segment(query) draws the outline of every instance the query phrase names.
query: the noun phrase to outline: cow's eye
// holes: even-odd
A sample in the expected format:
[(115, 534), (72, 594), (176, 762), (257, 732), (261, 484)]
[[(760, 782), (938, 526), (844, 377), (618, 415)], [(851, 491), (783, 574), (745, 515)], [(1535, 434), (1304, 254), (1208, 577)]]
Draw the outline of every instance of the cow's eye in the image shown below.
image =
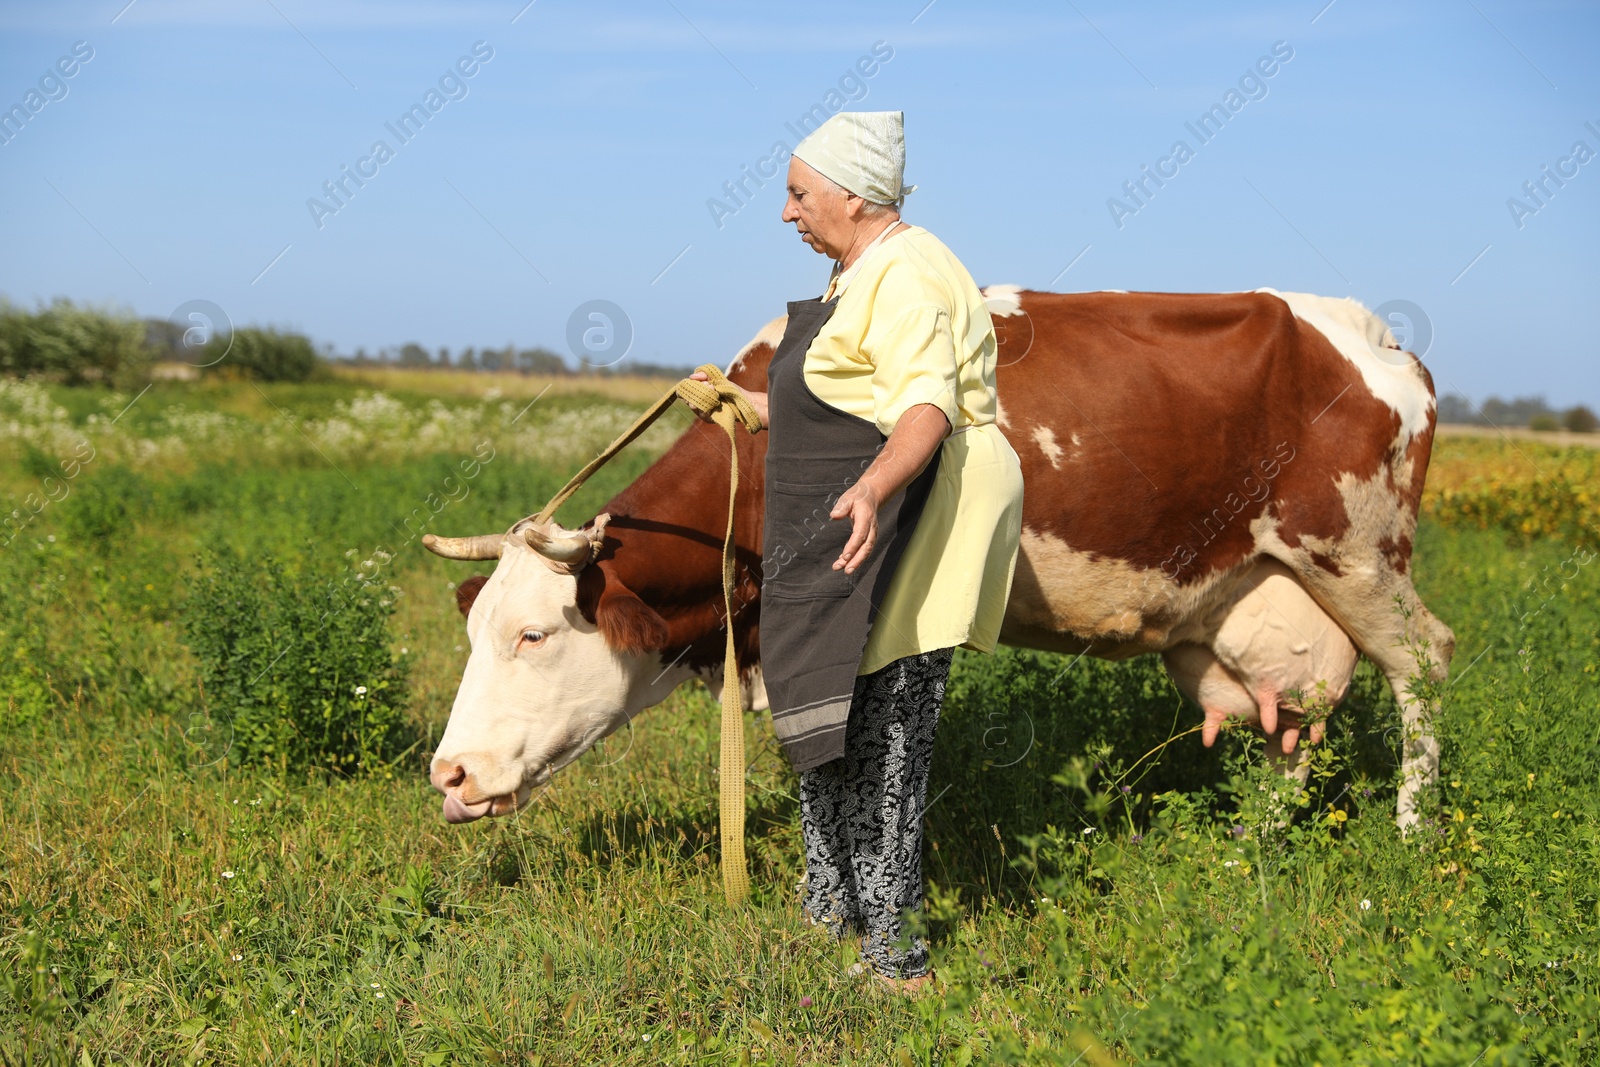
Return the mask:
[(536, 646), (542, 644), (546, 639), (546, 635), (544, 632), (535, 630), (525, 630), (521, 636), (521, 642), (526, 645)]

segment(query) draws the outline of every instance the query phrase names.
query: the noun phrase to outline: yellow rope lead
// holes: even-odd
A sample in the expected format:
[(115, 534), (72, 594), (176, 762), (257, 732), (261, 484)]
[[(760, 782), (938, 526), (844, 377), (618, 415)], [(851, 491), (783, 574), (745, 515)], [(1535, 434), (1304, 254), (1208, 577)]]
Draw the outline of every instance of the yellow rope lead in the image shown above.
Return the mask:
[(558, 508), (578, 490), (591, 475), (636, 438), (680, 398), (724, 429), (730, 442), (730, 483), (727, 526), (723, 545), (722, 576), (727, 637), (721, 703), (722, 709), (719, 773), (719, 825), (725, 898), (731, 906), (744, 902), (749, 893), (749, 881), (744, 844), (745, 806), (745, 757), (743, 708), (734, 637), (732, 600), (735, 584), (735, 508), (739, 476), (736, 427), (741, 424), (753, 434), (762, 428), (760, 417), (745, 395), (714, 366), (709, 364), (696, 368), (710, 379), (704, 383), (687, 377), (652, 405), (637, 421), (568, 482), (535, 517), (536, 523), (548, 523)]

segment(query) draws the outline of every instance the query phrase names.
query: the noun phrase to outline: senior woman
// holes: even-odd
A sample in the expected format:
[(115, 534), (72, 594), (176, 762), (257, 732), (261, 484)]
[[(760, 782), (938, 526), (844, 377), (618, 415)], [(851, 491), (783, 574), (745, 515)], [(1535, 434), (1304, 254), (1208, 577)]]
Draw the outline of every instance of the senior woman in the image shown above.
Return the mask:
[(795, 224), (802, 242), (836, 262), (826, 292), (818, 299), (790, 302), (786, 330), (768, 368), (768, 394), (748, 394), (770, 432), (765, 471), (762, 667), (776, 731), (800, 777), (802, 830), (806, 853), (803, 907), (807, 919), (841, 937), (860, 928), (865, 959), (879, 977), (908, 992), (927, 982), (929, 952), (922, 940), (903, 938), (904, 915), (922, 904), (922, 823), (933, 743), (954, 647), (994, 650), (1014, 570), (1020, 527), (1022, 484), (1018, 459), (996, 425), (995, 336), (983, 296), (956, 256), (927, 230), (902, 222), (904, 145), (902, 112), (845, 113), (834, 115), (794, 149), (782, 221)]

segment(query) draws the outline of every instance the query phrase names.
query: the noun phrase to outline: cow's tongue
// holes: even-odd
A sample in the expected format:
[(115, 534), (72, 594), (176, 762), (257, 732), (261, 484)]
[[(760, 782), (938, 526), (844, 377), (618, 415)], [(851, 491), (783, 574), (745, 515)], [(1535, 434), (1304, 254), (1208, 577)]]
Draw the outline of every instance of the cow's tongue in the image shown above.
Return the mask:
[(470, 805), (464, 803), (453, 795), (446, 794), (443, 801), (443, 816), (448, 823), (464, 823), (478, 819), (488, 814), (493, 803), (492, 797)]

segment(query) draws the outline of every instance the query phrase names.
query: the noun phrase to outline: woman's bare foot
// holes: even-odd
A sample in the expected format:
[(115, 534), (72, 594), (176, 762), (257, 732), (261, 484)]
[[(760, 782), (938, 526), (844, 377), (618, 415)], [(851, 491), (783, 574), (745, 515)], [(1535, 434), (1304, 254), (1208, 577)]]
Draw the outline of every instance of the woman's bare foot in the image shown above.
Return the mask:
[(922, 975), (909, 978), (890, 977), (873, 971), (874, 976), (883, 990), (909, 998), (915, 998), (934, 991), (935, 980), (934, 973), (930, 971)]

